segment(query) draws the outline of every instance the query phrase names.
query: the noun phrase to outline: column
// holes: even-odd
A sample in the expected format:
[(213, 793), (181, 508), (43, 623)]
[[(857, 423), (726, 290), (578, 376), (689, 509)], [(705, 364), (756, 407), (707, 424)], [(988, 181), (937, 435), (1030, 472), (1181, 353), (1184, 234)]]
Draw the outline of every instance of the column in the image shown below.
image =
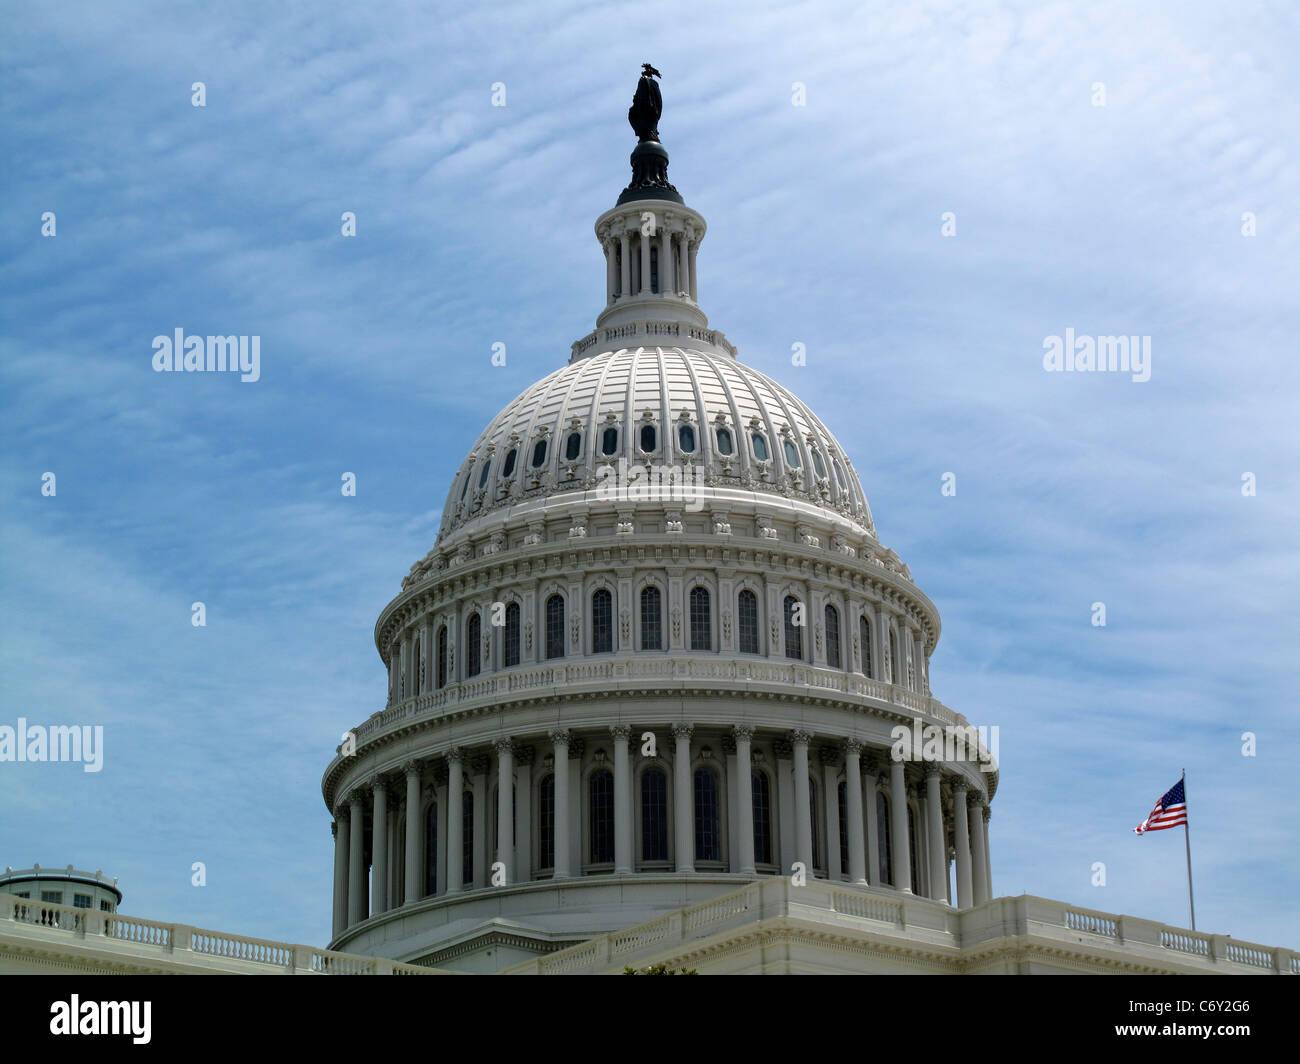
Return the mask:
[(661, 243), (659, 259), (659, 278), (661, 294), (671, 294), (674, 290), (672, 235), (666, 223), (661, 230)]
[(697, 285), (696, 255), (698, 248), (698, 239), (691, 241), (688, 250), (689, 288), (689, 295), (692, 300), (698, 302)]
[(746, 725), (737, 725), (733, 729), (736, 744), (737, 824), (738, 868), (741, 874), (755, 875), (756, 871), (754, 843), (751, 744), (754, 728)]
[(621, 276), (619, 293), (622, 298), (627, 298), (631, 292), (630, 234), (626, 229), (619, 234), (621, 256), (620, 261)]
[(967, 786), (965, 780), (958, 778), (953, 781), (953, 797), (952, 802), (956, 856), (956, 874), (957, 908), (964, 909), (970, 907), (972, 903), (971, 853), (969, 843), (969, 822), (966, 813), (966, 792)]
[(371, 784), (373, 800), (372, 853), (373, 879), (371, 912), (376, 915), (388, 910), (388, 836), (387, 813), (387, 785), (381, 777), (376, 777)]
[(826, 862), (828, 878), (831, 882), (839, 881), (843, 870), (840, 865), (840, 854), (839, 843), (840, 831), (838, 805), (838, 764), (831, 749), (822, 748), (821, 759), (823, 767), (823, 792), (825, 811), (824, 821), (826, 826), (825, 832)]
[(681, 723), (672, 725), (671, 729), (675, 742), (674, 778), (675, 848), (676, 872), (694, 872), (694, 836), (692, 779), (690, 755), (690, 742), (693, 730), (691, 725)]
[(887, 787), (888, 781), (887, 776), (875, 773), (874, 770), (867, 773), (866, 803), (869, 879), (871, 885), (879, 887), (889, 886), (883, 873), (882, 844), (880, 837), (880, 820), (878, 812), (878, 798), (881, 791)]
[(554, 730), (549, 737), (553, 744), (554, 766), (554, 879), (568, 878), (571, 859), (570, 836), (569, 770), (568, 761), (570, 733), (566, 730)]
[(640, 294), (650, 294), (652, 290), (651, 283), (651, 247), (650, 240), (643, 232), (640, 237)]
[(349, 797), (351, 830), (349, 844), (348, 926), (352, 926), (366, 918), (366, 891), (364, 859), (364, 808), (362, 792), (358, 789), (352, 792)]
[(971, 794), (968, 801), (970, 840), (972, 852), (971, 859), (973, 904), (977, 906), (985, 903), (990, 899), (986, 880), (987, 866), (985, 859), (985, 844), (982, 809), (983, 805), (983, 796), (976, 792)]
[(995, 895), (992, 885), (991, 868), (991, 853), (989, 842), (988, 825), (991, 818), (991, 810), (986, 801), (983, 807), (983, 819), (984, 853), (986, 868), (986, 882), (989, 898), (992, 899)]
[(463, 888), (463, 767), (464, 751), (458, 747), (447, 751), (448, 773), (446, 872), (446, 890), (448, 894), (460, 892)]
[(795, 825), (796, 859), (804, 864), (808, 876), (812, 877), (814, 864), (812, 852), (808, 757), (808, 745), (812, 737), (810, 733), (796, 730), (791, 737), (793, 749), (793, 778)]
[(607, 304), (614, 302), (617, 283), (617, 268), (615, 246), (612, 238), (607, 236), (602, 239), (602, 244), (607, 260)]
[(676, 242), (677, 253), (674, 262), (678, 290), (684, 293), (688, 293), (689, 285), (689, 275), (687, 255), (687, 234), (683, 231)]
[(406, 829), (405, 834), (404, 903), (409, 905), (424, 897), (424, 883), (421, 876), (422, 863), (423, 821), (421, 806), (421, 770), (418, 762), (410, 761), (403, 765), (406, 784)]
[(930, 872), (929, 896), (936, 900), (945, 901), (947, 894), (947, 861), (945, 852), (941, 798), (941, 770), (938, 765), (932, 764), (926, 768), (926, 806)]
[(615, 874), (627, 874), (632, 872), (633, 830), (631, 810), (631, 774), (629, 752), (630, 727), (624, 724), (610, 726), (614, 750), (614, 808), (615, 830)]
[(489, 820), (487, 807), (489, 770), (487, 755), (476, 755), (468, 762), (471, 771), (470, 788), (473, 798), (472, 837), (472, 880), (465, 886), (480, 887), (487, 885), (488, 856), (489, 846), (486, 830)]
[(333, 828), (335, 848), (333, 924), (333, 937), (337, 938), (347, 927), (348, 919), (349, 833), (350, 822), (349, 811), (347, 805), (340, 805), (336, 810)]
[(531, 836), (532, 766), (535, 755), (533, 746), (516, 747), (514, 755), (516, 780), (515, 787), (515, 828), (516, 832), (514, 882), (519, 883), (529, 882), (532, 877), (532, 841)]
[(902, 892), (911, 894), (911, 873), (906, 791), (903, 760), (891, 760), (890, 771), (890, 790), (892, 861), (895, 887)]
[(863, 744), (857, 739), (849, 739), (844, 743), (845, 755), (847, 829), (849, 856), (849, 879), (853, 884), (865, 885), (867, 881), (864, 846), (863, 795), (861, 779), (860, 752)]
[(497, 740), (494, 744), (498, 759), (498, 793), (496, 859), (505, 865), (508, 885), (513, 882), (514, 864), (514, 761), (512, 740), (508, 737)]

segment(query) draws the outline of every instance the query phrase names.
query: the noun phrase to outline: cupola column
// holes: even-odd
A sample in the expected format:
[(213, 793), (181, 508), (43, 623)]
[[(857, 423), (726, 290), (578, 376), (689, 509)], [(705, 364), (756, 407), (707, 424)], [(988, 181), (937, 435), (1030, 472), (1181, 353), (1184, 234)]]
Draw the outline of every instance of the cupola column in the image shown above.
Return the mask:
[(631, 289), (630, 232), (625, 228), (619, 233), (620, 249), (620, 282), (619, 293), (620, 297), (625, 299), (630, 295)]
[(569, 768), (569, 755), (570, 733), (566, 730), (551, 731), (549, 736), (553, 743), (554, 763), (554, 862), (553, 879), (568, 878), (571, 866), (570, 835)]
[(673, 294), (675, 290), (674, 283), (673, 235), (665, 219), (661, 229), (661, 244), (659, 258), (659, 285), (661, 294)]
[(698, 302), (697, 287), (696, 260), (696, 256), (699, 244), (698, 238), (690, 240), (688, 252), (689, 294), (692, 301)]
[(423, 886), (420, 881), (422, 828), (421, 801), (421, 773), (419, 763), (412, 761), (404, 765), (406, 786), (405, 865), (404, 871), (405, 885), (404, 902), (410, 904), (418, 900), (424, 895)]
[(335, 852), (333, 921), (333, 937), (337, 938), (348, 926), (348, 895), (350, 815), (347, 805), (340, 805), (335, 812), (334, 834)]
[(892, 862), (894, 873), (894, 885), (900, 892), (911, 893), (911, 875), (906, 786), (903, 760), (890, 760), (890, 791)]
[(614, 751), (614, 806), (615, 828), (615, 874), (632, 873), (633, 830), (631, 808), (631, 777), (629, 757), (629, 742), (631, 730), (627, 724), (618, 724), (610, 727)]
[(958, 777), (953, 784), (953, 798), (952, 803), (956, 856), (956, 879), (957, 907), (961, 909), (969, 908), (972, 903), (972, 885), (971, 854), (969, 840), (969, 819), (966, 812), (966, 781)]
[(971, 793), (968, 803), (971, 850), (971, 865), (973, 904), (977, 906), (986, 903), (989, 899), (987, 876), (988, 867), (985, 858), (985, 847), (984, 824), (982, 812), (983, 804), (983, 796), (977, 793)]
[(738, 725), (733, 728), (736, 746), (737, 825), (738, 871), (742, 874), (756, 874), (754, 842), (751, 743), (755, 728), (745, 725)]
[(941, 796), (941, 781), (942, 771), (938, 765), (930, 764), (926, 770), (926, 806), (930, 872), (930, 897), (941, 902), (947, 900), (947, 863), (945, 851)]
[(674, 782), (675, 842), (676, 872), (694, 872), (694, 836), (690, 742), (693, 730), (690, 724), (674, 724), (671, 729), (675, 741)]
[(448, 764), (446, 876), (448, 895), (462, 891), (463, 867), (463, 752), (460, 748), (454, 748), (445, 753)]
[(850, 882), (861, 885), (866, 885), (866, 867), (864, 847), (863, 794), (861, 776), (860, 753), (863, 744), (854, 738), (845, 741), (846, 806), (849, 867), (848, 871)]
[(364, 859), (365, 812), (362, 793), (359, 789), (353, 791), (349, 798), (351, 827), (349, 845), (348, 925), (352, 926), (362, 921), (366, 915), (366, 891)]
[(649, 238), (642, 232), (639, 239), (640, 247), (640, 283), (639, 290), (644, 295), (652, 293), (651, 278), (651, 246)]
[(514, 875), (514, 749), (511, 738), (503, 738), (494, 743), (498, 759), (498, 792), (496, 860), (503, 863), (509, 877)]
[(612, 304), (615, 298), (618, 281), (615, 244), (612, 237), (606, 236), (602, 242), (607, 262), (607, 305)]
[(791, 736), (793, 752), (793, 777), (795, 820), (796, 860), (802, 862), (808, 875), (812, 875), (814, 864), (812, 850), (811, 826), (810, 779), (809, 772), (808, 745), (812, 737), (810, 733), (796, 730)]

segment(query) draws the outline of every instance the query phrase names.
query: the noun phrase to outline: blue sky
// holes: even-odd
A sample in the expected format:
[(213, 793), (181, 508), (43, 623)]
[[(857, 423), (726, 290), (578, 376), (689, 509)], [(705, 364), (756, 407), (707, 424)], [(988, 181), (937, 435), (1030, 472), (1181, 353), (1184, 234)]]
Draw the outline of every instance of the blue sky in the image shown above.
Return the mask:
[[(0, 722), (103, 724), (106, 766), (0, 764), (0, 865), (73, 864), (119, 876), (131, 913), (271, 938), (323, 944), (330, 925), (331, 840), (318, 782), (341, 732), (382, 707), (386, 679), (371, 636), (375, 617), (433, 542), (449, 481), (483, 425), (525, 386), (563, 364), (603, 303), (604, 267), (591, 225), (625, 185), (633, 136), (624, 118), (642, 60), (662, 70), (671, 179), (711, 226), (699, 258), (701, 305), (743, 357), (809, 402), (854, 457), (884, 543), (898, 551), (944, 618), (931, 684), (944, 703), (1000, 731), (1002, 776), (991, 825), (995, 888), (1186, 925), (1187, 910), (1181, 833), (1135, 837), (1131, 829), (1187, 768), (1199, 928), (1274, 945), (1300, 946), (1297, 758), (1297, 384), (1299, 16), (1289, 4), (688, 4), (555, 3), (374, 6), (6, 3), (0, 53), (0, 403)], [(175, 330), (261, 336), (261, 380), (152, 372), (152, 337)], [(1065, 332), (1151, 336), (1152, 378), (1043, 371), (1043, 339)], [(357, 237), (340, 236), (341, 212), (356, 211)], [(190, 886), (192, 861), (206, 862), (208, 886)], [(340, 495), (342, 472), (357, 473), (357, 497)], [(191, 602), (206, 603), (207, 627), (190, 625)], [(194, 81), (206, 83), (206, 108), (190, 105)]]

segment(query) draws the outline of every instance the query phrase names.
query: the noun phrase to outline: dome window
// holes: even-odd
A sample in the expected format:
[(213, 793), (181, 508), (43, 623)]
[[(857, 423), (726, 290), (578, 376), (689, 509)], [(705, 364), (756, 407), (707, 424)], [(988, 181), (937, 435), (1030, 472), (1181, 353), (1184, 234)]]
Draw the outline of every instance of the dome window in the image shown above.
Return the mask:
[(547, 450), (547, 441), (541, 438), (535, 445), (533, 451), (531, 464), (533, 468), (539, 468), (545, 463)]
[(478, 488), (481, 489), (486, 485), (490, 471), (490, 460), (486, 460), (483, 464), (478, 483)]
[(759, 433), (754, 433), (751, 438), (755, 458), (760, 461), (766, 461), (770, 458), (767, 442), (764, 436)]
[(618, 446), (618, 429), (614, 427), (608, 427), (603, 431), (602, 438), (602, 453), (607, 456), (613, 455), (617, 452)]
[(817, 476), (823, 479), (827, 477), (827, 471), (823, 460), (819, 451), (814, 448), (811, 453), (813, 462)]
[(718, 452), (724, 456), (729, 456), (733, 454), (734, 448), (732, 437), (730, 430), (725, 428), (719, 428), (716, 435)]
[(696, 448), (695, 431), (693, 427), (689, 425), (681, 425), (678, 431), (680, 449), (685, 453), (693, 453)]
[(471, 477), (467, 471), (462, 486), (462, 490), (460, 494), (460, 500), (464, 501), (466, 497)]
[(647, 424), (642, 427), (640, 435), (640, 442), (641, 450), (646, 453), (654, 453), (657, 449), (657, 434), (655, 426)]
[(565, 454), (566, 460), (571, 462), (577, 460), (581, 452), (582, 435), (578, 432), (574, 432), (567, 436)]
[(508, 453), (503, 464), (501, 475), (505, 478), (510, 477), (514, 472), (517, 455), (517, 448), (512, 448)]
[(786, 463), (790, 468), (798, 468), (800, 465), (800, 459), (797, 448), (792, 440), (786, 439), (783, 444)]
[(844, 473), (839, 460), (833, 460), (833, 466), (835, 474), (839, 487), (842, 492), (847, 492), (847, 486)]

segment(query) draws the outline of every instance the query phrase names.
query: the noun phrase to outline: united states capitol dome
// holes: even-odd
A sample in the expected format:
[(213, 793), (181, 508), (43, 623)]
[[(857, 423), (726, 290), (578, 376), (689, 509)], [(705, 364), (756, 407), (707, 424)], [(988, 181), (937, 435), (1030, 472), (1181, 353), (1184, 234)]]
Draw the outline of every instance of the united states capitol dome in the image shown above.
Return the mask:
[(882, 544), (851, 456), (810, 408), (782, 385), (746, 365), (700, 307), (696, 259), (707, 225), (668, 181), (655, 71), (647, 67), (628, 117), (638, 137), (629, 185), (594, 225), (604, 261), (604, 301), (593, 330), (573, 343), (567, 363), (523, 391), (487, 424), (453, 475), (437, 537), (376, 620), (375, 646), (387, 672), (387, 699), (346, 734), (321, 783), (335, 822), (334, 948), (473, 970), (498, 970), (683, 906), (700, 905), (759, 878), (797, 872), (850, 889), (842, 904), (892, 914), (901, 895), (962, 908), (991, 896), (986, 820), (998, 773), (981, 742), (934, 763), (905, 763), (891, 755), (897, 727), (969, 728), (930, 692), (929, 662), (941, 632), (938, 611), (894, 552)]

